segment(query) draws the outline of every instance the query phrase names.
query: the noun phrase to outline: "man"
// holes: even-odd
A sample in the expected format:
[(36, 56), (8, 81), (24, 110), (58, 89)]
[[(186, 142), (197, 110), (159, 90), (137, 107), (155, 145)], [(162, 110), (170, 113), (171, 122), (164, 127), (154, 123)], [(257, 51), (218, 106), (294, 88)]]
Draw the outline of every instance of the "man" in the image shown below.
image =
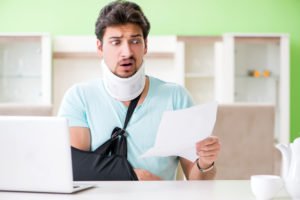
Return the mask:
[(137, 107), (127, 128), (128, 158), (135, 171), (139, 180), (169, 180), (174, 179), (177, 166), (179, 160), (187, 179), (213, 179), (216, 172), (214, 163), (220, 150), (220, 145), (217, 137), (211, 136), (195, 144), (195, 150), (199, 158), (195, 162), (179, 157), (162, 157), (140, 158), (140, 156), (153, 146), (162, 114), (165, 110), (177, 110), (192, 106), (192, 101), (186, 90), (177, 84), (167, 83), (158, 79), (145, 75), (143, 59), (147, 51), (147, 38), (150, 28), (150, 24), (137, 4), (125, 1), (113, 1), (101, 10), (96, 23), (96, 30), (98, 54), (102, 59), (103, 79), (76, 85), (67, 91), (58, 114), (69, 119), (71, 139), (72, 146), (84, 150), (94, 150), (109, 139), (114, 126), (122, 127), (128, 106), (131, 100), (142, 94)]

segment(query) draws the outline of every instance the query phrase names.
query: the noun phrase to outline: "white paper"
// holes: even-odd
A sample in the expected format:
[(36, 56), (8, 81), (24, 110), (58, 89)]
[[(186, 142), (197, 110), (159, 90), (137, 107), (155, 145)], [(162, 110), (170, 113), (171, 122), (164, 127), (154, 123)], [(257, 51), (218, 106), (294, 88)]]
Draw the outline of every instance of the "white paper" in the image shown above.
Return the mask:
[(160, 123), (154, 147), (151, 148), (140, 157), (163, 156), (178, 156), (183, 157), (191, 161), (195, 161), (198, 157), (196, 154), (195, 143), (211, 135), (216, 120), (217, 106), (218, 106), (216, 102), (212, 102), (206, 104), (195, 106), (185, 109), (174, 111), (168, 111), (164, 112)]

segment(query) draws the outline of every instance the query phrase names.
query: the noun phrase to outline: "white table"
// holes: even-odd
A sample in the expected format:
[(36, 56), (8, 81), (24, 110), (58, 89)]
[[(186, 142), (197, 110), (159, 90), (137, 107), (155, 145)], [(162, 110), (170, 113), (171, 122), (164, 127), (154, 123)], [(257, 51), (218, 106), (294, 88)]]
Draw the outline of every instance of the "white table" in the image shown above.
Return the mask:
[[(0, 192), (0, 199), (7, 200), (86, 200), (145, 200), (156, 200), (160, 199), (165, 200), (237, 200), (255, 200), (255, 198), (251, 192), (250, 184), (250, 180), (216, 180), (214, 181), (162, 181), (140, 182), (83, 182), (86, 183), (91, 183), (95, 185), (95, 187), (91, 189), (74, 194), (49, 194), (35, 193), (13, 192)], [(278, 200), (286, 200), (290, 199), (284, 189), (281, 190), (275, 199)]]

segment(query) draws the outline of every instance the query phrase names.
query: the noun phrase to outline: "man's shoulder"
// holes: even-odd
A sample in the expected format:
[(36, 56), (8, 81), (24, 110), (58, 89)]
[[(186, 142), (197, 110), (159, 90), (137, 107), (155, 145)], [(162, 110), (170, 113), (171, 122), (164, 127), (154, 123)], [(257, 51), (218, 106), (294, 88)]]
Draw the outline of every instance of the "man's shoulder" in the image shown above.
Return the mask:
[(165, 81), (161, 79), (155, 77), (149, 76), (150, 82), (151, 85), (152, 83), (152, 87), (155, 88), (156, 91), (170, 92), (174, 93), (179, 92), (185, 92), (186, 90), (183, 86), (177, 83)]
[(159, 87), (174, 88), (183, 87), (181, 86), (177, 83), (171, 82), (166, 81), (152, 76), (149, 76), (150, 82), (151, 83), (156, 86)]
[(98, 91), (102, 86), (102, 80), (100, 79), (93, 79), (95, 80), (91, 80), (80, 82), (79, 82), (73, 85), (67, 90), (67, 94), (72, 95), (70, 94), (74, 94), (81, 95), (79, 94), (94, 92), (95, 90)]
[(84, 90), (88, 89), (99, 88), (99, 85), (100, 87), (102, 83), (102, 79), (96, 79), (92, 80), (84, 81), (76, 83), (69, 88), (71, 89), (80, 90), (84, 89)]
[(189, 93), (184, 86), (181, 85), (177, 83), (169, 82), (153, 77), (150, 77), (150, 86), (152, 82), (152, 86), (151, 90), (153, 95), (159, 96), (161, 98), (171, 98), (174, 106), (174, 109), (185, 108), (190, 106), (193, 105), (193, 101), (190, 94)]

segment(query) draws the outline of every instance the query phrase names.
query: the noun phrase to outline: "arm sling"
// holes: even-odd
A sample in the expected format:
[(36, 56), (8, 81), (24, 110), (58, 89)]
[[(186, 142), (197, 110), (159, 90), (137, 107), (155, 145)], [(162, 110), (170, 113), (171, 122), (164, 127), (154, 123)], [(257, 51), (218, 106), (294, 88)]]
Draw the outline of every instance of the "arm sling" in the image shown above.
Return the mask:
[(126, 137), (127, 135), (126, 130), (127, 124), (128, 124), (133, 113), (141, 95), (140, 95), (131, 101), (127, 112), (123, 128), (115, 127), (112, 132), (110, 139), (109, 139), (95, 150), (93, 151), (85, 151), (72, 147), (71, 146), (72, 158), (73, 177), (74, 181), (86, 181), (109, 180), (138, 180), (133, 168), (127, 159), (127, 142)]

